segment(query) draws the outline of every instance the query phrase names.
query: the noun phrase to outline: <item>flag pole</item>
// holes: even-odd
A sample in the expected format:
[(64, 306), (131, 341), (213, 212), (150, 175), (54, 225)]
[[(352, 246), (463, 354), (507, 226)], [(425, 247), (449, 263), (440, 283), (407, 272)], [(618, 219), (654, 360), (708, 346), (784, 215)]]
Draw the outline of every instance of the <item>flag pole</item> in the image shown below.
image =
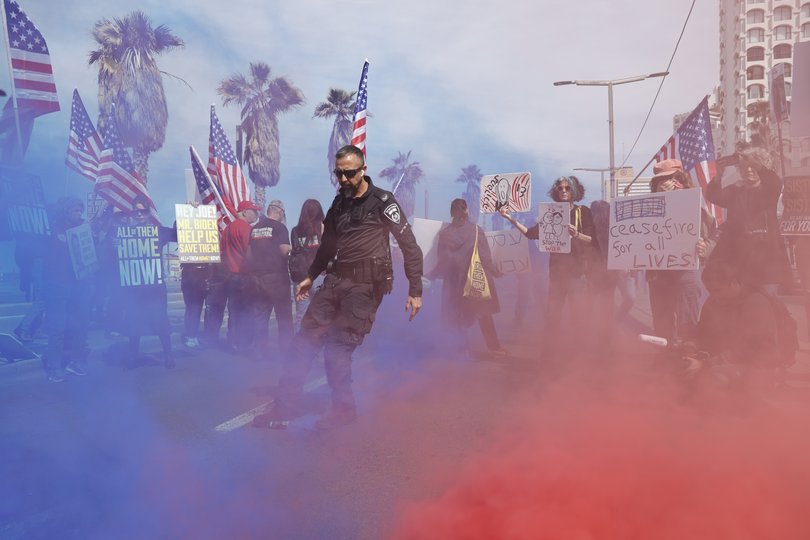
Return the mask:
[(655, 154), (641, 170), (628, 185), (624, 188), (623, 192), (624, 196), (627, 196), (629, 192), (631, 187), (635, 182), (646, 170), (649, 166), (655, 159)]
[(229, 219), (234, 220), (235, 216), (232, 215), (222, 199), (216, 185), (211, 178), (206, 168), (202, 166), (202, 162), (195, 148), (191, 144), (190, 150), (202, 171), (205, 175), (207, 180), (212, 188), (215, 197), (221, 208), (226, 212)]
[(0, 13), (2, 13), (2, 22), (3, 30), (7, 52), (7, 56), (10, 78), (10, 89), (15, 121), (16, 133), (16, 137), (20, 154), (20, 160), (24, 159), (24, 153), (21, 136), (21, 130), (14, 77), (13, 68), (10, 50), (11, 45), (9, 39), (7, 14), (5, 8), (5, 0), (0, 7)]

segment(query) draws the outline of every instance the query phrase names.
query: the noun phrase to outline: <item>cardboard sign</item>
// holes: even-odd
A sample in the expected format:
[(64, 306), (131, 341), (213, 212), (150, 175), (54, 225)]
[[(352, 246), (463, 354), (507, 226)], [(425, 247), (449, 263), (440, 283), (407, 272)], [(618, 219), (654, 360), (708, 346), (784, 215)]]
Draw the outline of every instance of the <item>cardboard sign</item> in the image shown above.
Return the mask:
[(810, 175), (804, 176), (790, 176), (785, 178), (782, 197), (783, 211), (780, 221), (780, 230), (783, 235), (810, 235)]
[(612, 199), (608, 243), (608, 270), (683, 270), (699, 268), (696, 247), (701, 230), (700, 189), (695, 188)]
[(436, 267), (438, 263), (438, 242), (439, 232), (449, 225), (441, 221), (418, 218), (414, 218), (412, 228), (415, 238), (423, 253), (423, 273), (426, 275), (431, 273)]
[(175, 204), (177, 230), (179, 263), (219, 263), (221, 258), (217, 220), (217, 211), (215, 205), (201, 205), (196, 207), (186, 204)]
[(552, 253), (570, 253), (571, 249), (571, 235), (568, 230), (571, 209), (569, 203), (548, 202), (539, 204), (539, 232), (538, 247), (540, 251)]
[(87, 194), (86, 201), (86, 214), (88, 220), (92, 220), (104, 211), (108, 204), (106, 200), (99, 196), (94, 191)]
[(486, 214), (491, 214), (499, 211), (502, 206), (506, 206), (509, 212), (524, 212), (529, 210), (531, 205), (531, 175), (528, 171), (519, 173), (509, 173), (483, 176), (481, 180), (480, 211)]
[(505, 230), (503, 231), (492, 231), (484, 233), (489, 246), (494, 264), (501, 274), (520, 274), (530, 272), (529, 248), (528, 244), (529, 240), (517, 230)]
[(66, 239), (68, 246), (75, 277), (80, 280), (89, 277), (97, 271), (99, 266), (90, 224), (86, 223), (66, 230)]
[(774, 66), (769, 72), (769, 80), (770, 106), (772, 118), (777, 122), (788, 120), (789, 116), (787, 99), (786, 96), (784, 63), (781, 63)]
[(116, 232), (116, 244), (120, 283), (121, 287), (132, 287), (160, 285), (164, 283), (158, 227), (154, 225), (144, 225), (142, 226), (118, 226)]
[(7, 230), (10, 236), (18, 238), (22, 235), (50, 235), (50, 229), (43, 188), (39, 177), (9, 168), (3, 167), (0, 170), (0, 213), (5, 222), (2, 228)]

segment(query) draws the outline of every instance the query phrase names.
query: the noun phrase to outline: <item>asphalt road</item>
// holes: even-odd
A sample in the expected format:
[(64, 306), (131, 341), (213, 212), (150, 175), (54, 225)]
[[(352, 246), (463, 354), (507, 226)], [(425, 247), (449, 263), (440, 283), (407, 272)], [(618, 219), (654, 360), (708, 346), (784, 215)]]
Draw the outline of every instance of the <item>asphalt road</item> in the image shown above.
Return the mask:
[[(408, 324), (401, 289), (385, 299), (373, 332), (355, 356), (355, 390), (361, 415), (357, 424), (328, 433), (314, 430), (314, 418), (327, 409), (329, 398), (320, 363), (309, 376), (305, 416), (284, 432), (253, 428), (246, 421), (272, 400), (280, 366), (274, 350), (262, 358), (247, 358), (216, 349), (185, 351), (178, 345), (177, 368), (170, 371), (157, 364), (124, 371), (119, 354), (102, 354), (115, 341), (96, 330), (90, 339), (94, 349), (88, 375), (57, 384), (47, 382), (37, 360), (0, 365), (0, 539), (219, 538), (330, 539), (384, 538), (390, 536), (412, 501), (436, 499), (457, 483), (477, 457), (489, 453), (501, 430), (516, 431), (512, 422), (515, 408), (531, 399), (540, 406), (547, 382), (539, 361), (539, 326), (532, 316), (516, 327), (510, 313), (518, 292), (506, 283), (500, 288), (504, 312), (497, 320), (504, 345), (514, 356), (499, 362), (485, 356), (479, 332), (471, 330), (472, 358), (444, 354), (445, 339), (438, 326), (438, 298), (428, 296), (425, 311)], [(805, 354), (790, 375), (795, 401), (807, 404), (808, 360)], [(647, 311), (637, 306), (629, 334), (643, 328)], [(14, 308), (7, 307), (0, 320), (0, 330), (14, 328)], [(173, 324), (178, 324), (181, 306), (175, 293), (171, 306)], [(144, 350), (159, 350), (155, 339), (144, 341)]]

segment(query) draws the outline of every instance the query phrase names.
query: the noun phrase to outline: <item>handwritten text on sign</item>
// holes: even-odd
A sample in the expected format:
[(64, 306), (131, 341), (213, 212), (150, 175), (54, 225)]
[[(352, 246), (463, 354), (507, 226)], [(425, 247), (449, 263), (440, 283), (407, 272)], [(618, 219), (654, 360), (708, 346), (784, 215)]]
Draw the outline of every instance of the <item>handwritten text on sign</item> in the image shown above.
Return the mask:
[(159, 285), (163, 283), (161, 256), (157, 226), (147, 225), (145, 226), (118, 226), (116, 236), (120, 283), (122, 287)]
[(696, 269), (698, 265), (696, 247), (700, 233), (700, 190), (695, 188), (645, 195), (618, 198), (611, 201), (611, 211), (608, 241), (608, 268), (614, 270), (648, 269), (653, 270), (675, 270)]
[(569, 203), (555, 203), (540, 203), (539, 208), (539, 233), (538, 246), (540, 251), (552, 253), (570, 253), (571, 249), (571, 234), (569, 233), (568, 226), (571, 212)]
[(530, 271), (528, 239), (516, 230), (507, 230), (505, 231), (491, 231), (485, 233), (492, 257), (494, 263), (499, 272), (503, 274), (518, 274)]
[(196, 207), (186, 204), (175, 204), (177, 227), (179, 263), (191, 262), (198, 263), (220, 263), (219, 236), (217, 222), (217, 213), (215, 205), (201, 205)]
[(500, 207), (506, 205), (509, 212), (524, 212), (529, 210), (531, 205), (531, 175), (528, 171), (520, 173), (508, 173), (483, 176), (481, 182), (480, 211), (489, 214), (497, 212)]

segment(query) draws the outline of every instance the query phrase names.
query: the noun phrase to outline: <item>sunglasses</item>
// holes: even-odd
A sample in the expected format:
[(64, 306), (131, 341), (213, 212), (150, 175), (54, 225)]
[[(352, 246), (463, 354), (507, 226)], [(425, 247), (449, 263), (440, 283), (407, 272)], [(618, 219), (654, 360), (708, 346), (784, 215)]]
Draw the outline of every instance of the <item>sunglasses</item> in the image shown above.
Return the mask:
[(353, 169), (342, 170), (337, 168), (333, 171), (337, 179), (339, 179), (345, 175), (346, 179), (351, 179), (355, 177), (363, 168)]

